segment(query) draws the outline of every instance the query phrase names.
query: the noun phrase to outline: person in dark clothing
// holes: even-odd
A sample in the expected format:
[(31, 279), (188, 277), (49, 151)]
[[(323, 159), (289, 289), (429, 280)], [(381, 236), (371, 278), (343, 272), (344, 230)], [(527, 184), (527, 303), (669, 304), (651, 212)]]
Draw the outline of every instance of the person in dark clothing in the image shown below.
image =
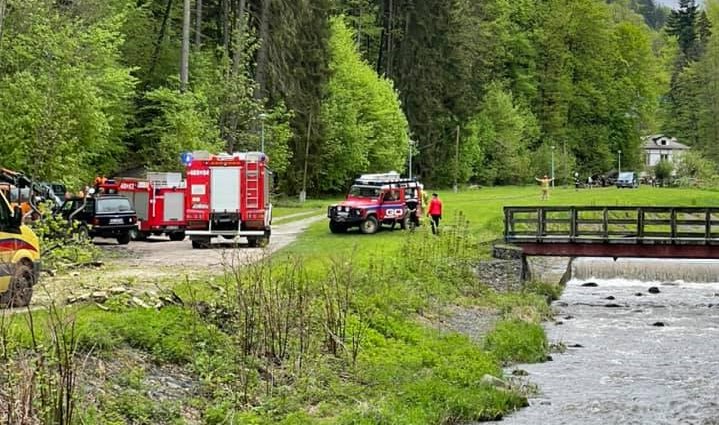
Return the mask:
[(408, 217), (408, 223), (410, 231), (414, 231), (414, 229), (420, 225), (418, 212), (419, 200), (414, 197), (410, 197), (406, 202), (406, 209)]

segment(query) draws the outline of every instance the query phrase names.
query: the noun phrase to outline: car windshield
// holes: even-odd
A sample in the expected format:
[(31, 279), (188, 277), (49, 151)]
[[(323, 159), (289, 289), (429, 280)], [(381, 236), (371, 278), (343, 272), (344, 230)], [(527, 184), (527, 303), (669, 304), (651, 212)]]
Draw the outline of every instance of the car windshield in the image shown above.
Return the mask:
[(97, 203), (97, 213), (103, 213), (126, 212), (132, 210), (129, 200), (125, 198), (108, 198), (106, 199), (99, 199)]
[(356, 185), (351, 187), (349, 194), (350, 196), (354, 197), (371, 198), (375, 199), (379, 198), (382, 192), (381, 188), (369, 186), (358, 186)]
[(633, 173), (629, 172), (625, 173), (623, 173), (619, 174), (619, 180), (632, 180), (633, 178)]

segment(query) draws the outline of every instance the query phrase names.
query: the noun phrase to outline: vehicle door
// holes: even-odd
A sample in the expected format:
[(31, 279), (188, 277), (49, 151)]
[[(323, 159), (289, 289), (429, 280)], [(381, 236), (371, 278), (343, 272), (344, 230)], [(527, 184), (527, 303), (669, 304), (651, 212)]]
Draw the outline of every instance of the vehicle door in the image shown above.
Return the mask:
[(404, 214), (404, 203), (401, 197), (400, 189), (396, 188), (385, 190), (382, 202), (381, 213), (381, 220), (394, 220), (403, 218)]
[(10, 284), (12, 277), (12, 259), (14, 254), (17, 249), (17, 238), (21, 231), (13, 218), (13, 214), (10, 209), (4, 197), (0, 196), (0, 293), (6, 291)]

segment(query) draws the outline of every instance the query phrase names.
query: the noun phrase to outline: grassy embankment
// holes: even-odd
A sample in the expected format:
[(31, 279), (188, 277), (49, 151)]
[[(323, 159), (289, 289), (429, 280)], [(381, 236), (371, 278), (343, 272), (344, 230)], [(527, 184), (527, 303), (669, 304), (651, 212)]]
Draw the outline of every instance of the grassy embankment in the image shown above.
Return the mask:
[[(110, 360), (117, 349), (128, 346), (149, 355), (156, 363), (178, 365), (198, 379), (197, 390), (183, 402), (160, 402), (147, 395), (142, 369), (132, 368), (109, 383), (115, 390), (95, 399), (95, 407), (82, 414), (85, 423), (181, 423), (188, 410), (198, 412), (200, 423), (297, 424), (436, 424), (495, 418), (523, 404), (522, 395), (479, 385), (483, 374), (501, 375), (501, 367), (508, 362), (539, 361), (545, 357), (548, 344), (538, 321), (550, 314), (544, 296), (554, 288), (539, 284), (520, 294), (496, 294), (475, 282), (467, 267), (489, 251), (483, 243), (500, 237), (502, 206), (539, 204), (537, 188), (501, 188), (442, 194), (447, 210), (443, 237), (433, 238), (424, 227), (414, 234), (396, 231), (371, 236), (330, 234), (324, 221), (312, 227), (299, 241), (274, 256), (269, 262), (230, 272), (225, 280), (179, 284), (177, 290), (190, 306), (157, 310), (128, 308), (118, 299), (108, 312), (89, 306), (70, 312), (77, 324), (78, 349)], [(567, 205), (719, 205), (715, 192), (644, 188), (637, 190), (556, 190), (549, 203)], [(479, 342), (462, 335), (439, 330), (439, 321), (451, 304), (497, 312), (501, 317), (494, 330)], [(22, 319), (9, 326), (10, 340), (20, 347), (33, 345)], [(44, 324), (46, 313), (36, 313), (35, 323)], [(44, 339), (41, 325), (36, 338)]]

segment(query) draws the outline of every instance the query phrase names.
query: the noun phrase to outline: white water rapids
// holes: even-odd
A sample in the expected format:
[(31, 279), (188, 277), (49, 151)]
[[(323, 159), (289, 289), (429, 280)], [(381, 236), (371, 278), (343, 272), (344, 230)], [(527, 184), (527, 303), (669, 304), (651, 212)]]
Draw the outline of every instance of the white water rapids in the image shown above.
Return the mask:
[[(719, 263), (695, 261), (628, 261), (581, 260), (574, 265), (575, 272), (580, 277), (569, 281), (562, 297), (555, 305), (557, 311), (556, 322), (545, 325), (550, 342), (562, 342), (569, 348), (563, 353), (554, 353), (552, 361), (541, 364), (517, 366), (529, 372), (528, 381), (538, 386), (540, 392), (530, 400), (530, 406), (507, 417), (502, 423), (518, 425), (570, 425), (656, 424), (719, 425)], [(659, 294), (650, 294), (648, 289), (653, 286), (659, 289)], [(581, 286), (589, 281), (597, 283), (596, 287)], [(632, 280), (611, 277), (622, 275)], [(599, 280), (588, 276), (604, 276)]]

